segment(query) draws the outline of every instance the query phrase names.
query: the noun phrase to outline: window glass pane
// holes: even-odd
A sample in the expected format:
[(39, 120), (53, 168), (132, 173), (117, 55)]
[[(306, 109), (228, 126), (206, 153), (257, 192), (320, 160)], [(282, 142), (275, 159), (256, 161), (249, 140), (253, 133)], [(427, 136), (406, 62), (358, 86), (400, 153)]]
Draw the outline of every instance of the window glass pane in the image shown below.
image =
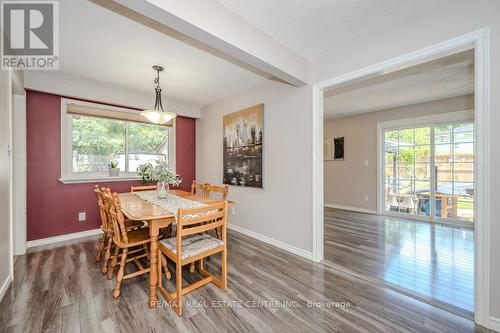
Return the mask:
[(413, 191), (413, 181), (409, 180), (399, 180), (398, 183), (398, 194), (401, 195), (410, 195)]
[(156, 159), (168, 160), (168, 131), (167, 127), (136, 123), (128, 123), (129, 167), (130, 172), (135, 172), (138, 166), (149, 161), (158, 160)]
[(436, 162), (435, 165), (436, 173), (436, 177), (438, 181), (452, 181), (452, 164), (447, 162)]
[(439, 125), (435, 127), (435, 144), (437, 144), (450, 143), (452, 139), (452, 126), (450, 125)]
[(474, 196), (474, 183), (470, 182), (454, 182), (453, 185), (453, 191), (455, 196), (463, 198), (469, 198)]
[(399, 136), (399, 131), (395, 130), (397, 131), (386, 131), (385, 133), (385, 137), (386, 141), (390, 142), (394, 142), (395, 140), (396, 144), (395, 144), (397, 147), (397, 143)]
[(454, 143), (470, 143), (474, 141), (474, 136), (473, 132), (456, 132), (454, 133), (454, 137), (453, 139)]
[(415, 166), (415, 179), (418, 180), (430, 180), (431, 175), (430, 172), (430, 163), (416, 163)]
[(452, 195), (453, 193), (453, 183), (451, 182), (437, 182), (436, 195), (436, 197), (440, 195)]
[(457, 214), (456, 218), (463, 220), (469, 221), (473, 221), (474, 215), (474, 203), (473, 199), (468, 199), (470, 200), (458, 200), (457, 205)]
[(436, 163), (445, 162), (450, 162), (452, 158), (452, 146), (449, 144), (436, 144), (434, 148), (435, 152), (435, 161)]
[(431, 152), (430, 145), (418, 145), (416, 146), (415, 147), (415, 162), (430, 162), (431, 160)]
[(428, 180), (427, 182), (421, 181), (417, 181), (415, 184), (415, 194), (413, 199), (415, 203), (416, 214), (430, 216), (430, 183)]
[(457, 123), (453, 124), (453, 131), (454, 133), (469, 132), (473, 132), (474, 130), (474, 123), (472, 122), (466, 122), (462, 123)]
[(118, 161), (118, 166), (121, 170), (125, 170), (125, 122), (117, 120), (113, 120), (101, 118), (73, 115), (72, 117), (72, 168), (73, 172), (107, 172), (109, 163), (114, 160)]
[(408, 147), (399, 147), (398, 161), (399, 169), (399, 178), (407, 179), (411, 179), (414, 175), (414, 164), (415, 158), (414, 153), (414, 149), (413, 145)]
[(399, 146), (410, 146), (414, 145), (414, 134), (415, 130), (413, 129), (406, 129), (404, 130), (400, 130), (399, 133)]
[(474, 162), (473, 143), (459, 143), (453, 145), (453, 161), (456, 162), (467, 162), (472, 163)]
[(416, 128), (415, 131), (415, 144), (418, 145), (429, 145), (430, 143), (430, 127), (425, 127), (421, 128)]
[(474, 177), (474, 144), (473, 121), (436, 126), (435, 131), (436, 137), (435, 158), (437, 185), (436, 190), (436, 216), (443, 218), (447, 218), (467, 220), (473, 221), (474, 189), (473, 181)]
[(452, 164), (453, 168), (453, 179), (454, 181), (463, 182), (473, 182), (474, 180), (474, 173), (473, 169), (474, 164), (472, 163), (465, 163), (457, 162), (459, 163), (454, 163)]

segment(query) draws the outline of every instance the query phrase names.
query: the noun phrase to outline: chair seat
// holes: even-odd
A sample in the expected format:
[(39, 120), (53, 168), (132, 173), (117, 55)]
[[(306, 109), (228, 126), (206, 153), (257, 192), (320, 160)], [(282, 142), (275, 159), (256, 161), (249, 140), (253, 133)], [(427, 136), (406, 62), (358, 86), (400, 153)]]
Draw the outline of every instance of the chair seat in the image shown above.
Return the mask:
[[(207, 234), (203, 233), (204, 234), (197, 234), (183, 238), (182, 241), (182, 254), (181, 256), (182, 260), (198, 255), (224, 245), (224, 243), (220, 240)], [(171, 251), (176, 255), (176, 246), (177, 244), (176, 237), (166, 239), (162, 240), (159, 243)]]
[(135, 246), (151, 242), (150, 241), (150, 239), (149, 228), (143, 228), (135, 230), (131, 230), (127, 232), (128, 244), (127, 248), (128, 247), (130, 247)]

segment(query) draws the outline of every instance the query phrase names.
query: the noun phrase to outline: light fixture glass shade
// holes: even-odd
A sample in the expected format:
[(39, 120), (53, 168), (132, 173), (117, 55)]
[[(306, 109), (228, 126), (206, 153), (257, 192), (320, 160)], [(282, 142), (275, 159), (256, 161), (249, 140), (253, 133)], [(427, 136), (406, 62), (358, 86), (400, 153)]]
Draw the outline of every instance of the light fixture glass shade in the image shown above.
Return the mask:
[(157, 65), (152, 68), (157, 72), (157, 76), (154, 81), (156, 85), (155, 90), (155, 104), (154, 109), (148, 109), (141, 112), (141, 116), (143, 116), (153, 123), (158, 124), (164, 124), (172, 120), (177, 117), (176, 113), (164, 111), (162, 104), (162, 97), (161, 99), (162, 90), (159, 84), (159, 73), (165, 69)]
[(146, 118), (151, 122), (157, 124), (164, 124), (170, 121), (175, 118), (176, 118), (176, 114), (172, 112), (161, 111), (157, 110), (145, 110), (141, 112), (141, 116), (143, 116)]

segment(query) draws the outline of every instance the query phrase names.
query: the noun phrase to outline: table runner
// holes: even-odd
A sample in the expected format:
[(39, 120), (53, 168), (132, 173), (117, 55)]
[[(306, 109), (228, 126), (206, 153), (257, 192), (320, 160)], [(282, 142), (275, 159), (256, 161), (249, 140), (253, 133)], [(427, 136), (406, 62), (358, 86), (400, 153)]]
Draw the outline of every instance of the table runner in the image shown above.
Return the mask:
[(208, 205), (197, 201), (191, 200), (172, 194), (168, 194), (165, 199), (159, 199), (156, 194), (156, 191), (142, 191), (140, 192), (133, 192), (142, 199), (147, 201), (164, 209), (174, 214), (176, 221), (178, 217), (177, 215), (178, 209), (200, 208)]

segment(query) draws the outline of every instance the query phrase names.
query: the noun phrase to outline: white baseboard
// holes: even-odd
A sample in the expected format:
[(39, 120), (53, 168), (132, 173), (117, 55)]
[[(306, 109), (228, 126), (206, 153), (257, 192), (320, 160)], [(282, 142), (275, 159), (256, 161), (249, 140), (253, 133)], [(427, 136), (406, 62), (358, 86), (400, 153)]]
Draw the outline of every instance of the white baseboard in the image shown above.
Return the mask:
[(376, 210), (360, 208), (356, 207), (348, 206), (333, 204), (329, 204), (325, 203), (324, 206), (326, 207), (339, 209), (353, 211), (371, 214), (378, 214), (378, 212)]
[(29, 241), (27, 243), (27, 248), (30, 248), (38, 246), (50, 244), (75, 239), (91, 236), (98, 235), (102, 233), (102, 229), (94, 229), (90, 230), (79, 232), (68, 234), (57, 236), (41, 239)]
[(496, 331), (496, 332), (500, 332), (500, 319), (498, 318), (490, 317), (490, 329)]
[(240, 233), (244, 235), (261, 241), (286, 251), (304, 258), (309, 260), (313, 260), (312, 253), (288, 244), (282, 242), (268, 237), (238, 226), (228, 224), (228, 228), (232, 230)]
[(13, 280), (13, 274), (11, 273), (7, 276), (6, 280), (5, 280), (0, 288), (0, 302), (2, 301), (9, 287)]

